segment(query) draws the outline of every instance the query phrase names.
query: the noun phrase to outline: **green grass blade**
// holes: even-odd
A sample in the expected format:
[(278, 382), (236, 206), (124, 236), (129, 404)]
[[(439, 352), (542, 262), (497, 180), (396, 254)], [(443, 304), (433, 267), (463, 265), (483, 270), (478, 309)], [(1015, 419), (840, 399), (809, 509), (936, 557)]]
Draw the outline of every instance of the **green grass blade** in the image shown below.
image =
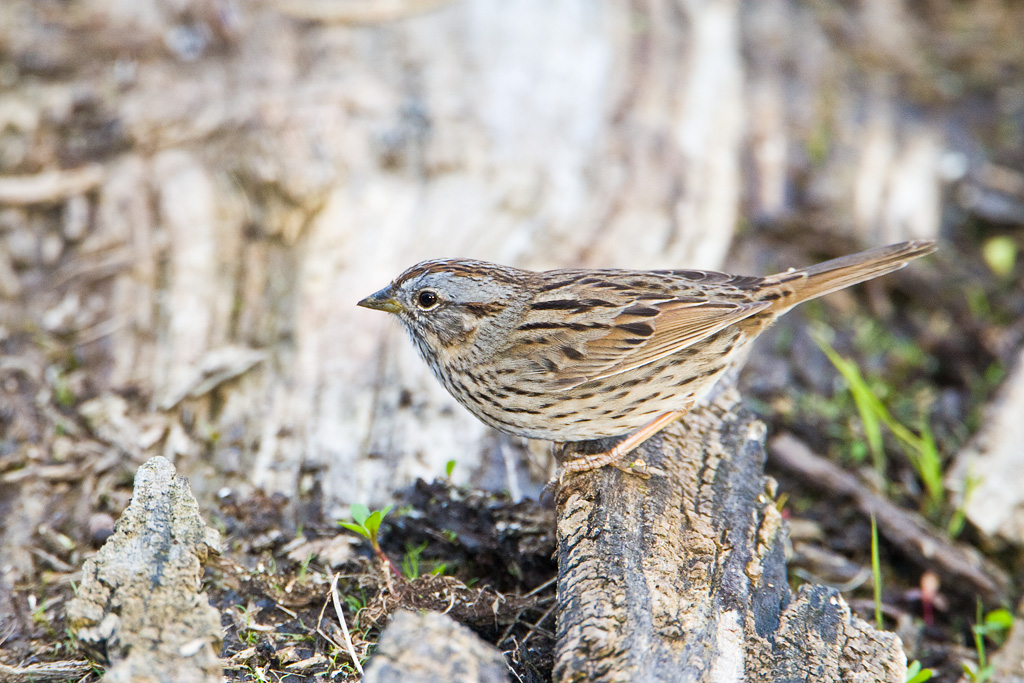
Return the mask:
[(882, 582), (877, 527), (875, 515), (871, 514), (871, 552), (872, 570), (874, 586), (874, 606), (876, 626), (878, 630), (883, 630), (882, 608), (882, 601), (881, 597), (882, 587)]
[(939, 515), (945, 496), (945, 487), (943, 479), (942, 462), (929, 424), (926, 418), (922, 416), (921, 425), (921, 447), (915, 468), (925, 487), (927, 493), (929, 513), (933, 517)]
[(879, 414), (879, 408), (884, 408), (865, 381), (856, 365), (843, 357), (818, 333), (813, 339), (847, 382), (860, 416), (876, 472), (884, 478), (886, 467)]
[(984, 635), (985, 628), (984, 623), (982, 603), (980, 597), (977, 601), (976, 612), (976, 624), (972, 629), (974, 636), (978, 660), (978, 669), (977, 673), (980, 679), (983, 675), (987, 665), (985, 648)]
[(814, 337), (816, 342), (847, 382), (860, 416), (871, 453), (874, 467), (878, 473), (884, 477), (886, 467), (882, 437), (881, 426), (885, 425), (904, 446), (907, 457), (925, 488), (927, 513), (934, 518), (940, 514), (945, 497), (941, 457), (926, 418), (922, 418), (920, 437), (895, 419), (865, 380), (856, 364), (844, 358), (819, 334)]

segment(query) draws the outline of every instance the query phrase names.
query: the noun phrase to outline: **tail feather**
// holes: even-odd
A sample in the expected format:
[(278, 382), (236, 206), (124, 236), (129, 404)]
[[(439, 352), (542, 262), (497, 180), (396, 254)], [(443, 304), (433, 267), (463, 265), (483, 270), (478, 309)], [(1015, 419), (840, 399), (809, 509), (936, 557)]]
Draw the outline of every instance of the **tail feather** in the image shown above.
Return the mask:
[(838, 258), (808, 267), (776, 274), (765, 278), (765, 284), (768, 290), (781, 289), (785, 295), (778, 302), (787, 309), (797, 304), (900, 269), (910, 261), (935, 251), (936, 245), (934, 240), (917, 240), (881, 247)]

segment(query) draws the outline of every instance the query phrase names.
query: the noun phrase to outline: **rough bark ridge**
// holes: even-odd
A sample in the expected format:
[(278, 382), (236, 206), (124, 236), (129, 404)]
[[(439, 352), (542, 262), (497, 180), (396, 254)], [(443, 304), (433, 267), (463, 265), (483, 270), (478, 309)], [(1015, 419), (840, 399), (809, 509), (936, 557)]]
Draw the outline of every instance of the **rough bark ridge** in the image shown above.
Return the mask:
[(553, 680), (630, 681), (892, 681), (905, 681), (906, 659), (897, 635), (877, 631), (852, 613), (836, 590), (819, 586), (804, 587), (794, 596), (787, 585), (784, 552), (785, 526), (774, 502), (774, 481), (764, 476), (764, 425), (738, 410), (738, 395), (729, 389), (712, 405), (698, 410), (643, 446), (640, 454), (658, 473), (646, 480), (609, 468), (565, 479), (559, 494), (558, 526), (559, 588), (558, 650)]
[(203, 564), (210, 550), (219, 550), (219, 533), (205, 525), (188, 483), (165, 458), (155, 457), (140, 468), (136, 477), (134, 498), (118, 522), (116, 531), (94, 558), (85, 562), (80, 590), (68, 609), (68, 621), (80, 641), (96, 650), (112, 663), (105, 676), (105, 681), (180, 682), (220, 681), (223, 675), (219, 655), (221, 644), (220, 614), (200, 591)]

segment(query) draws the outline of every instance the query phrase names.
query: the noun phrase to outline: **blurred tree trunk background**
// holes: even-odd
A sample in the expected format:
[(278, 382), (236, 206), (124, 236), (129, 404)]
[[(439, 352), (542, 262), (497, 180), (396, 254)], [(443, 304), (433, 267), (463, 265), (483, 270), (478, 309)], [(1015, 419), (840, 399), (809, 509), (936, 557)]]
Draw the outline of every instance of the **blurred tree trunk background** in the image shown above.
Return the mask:
[[(93, 479), (74, 494), (112, 496), (111, 511), (123, 503), (114, 491), (149, 455), (166, 454), (207, 501), (222, 487), (282, 492), (306, 510), (331, 512), (352, 501), (379, 502), (418, 476), (434, 477), (455, 459), (457, 480), (534, 495), (550, 474), (549, 449), (490, 432), (444, 393), (393, 321), (353, 305), (418, 260), (441, 256), (475, 257), (521, 266), (722, 267), (735, 234), (771, 230), (819, 245), (834, 237), (850, 248), (938, 234), (942, 194), (956, 183), (965, 211), (1020, 211), (992, 193), (1020, 191), (992, 162), (1004, 150), (1021, 150), (1024, 6), (995, 0), (825, 3), (788, 0), (559, 0), (4, 0), (0, 19), (0, 457), (32, 461), (55, 481)], [(6, 545), (46, 507), (29, 484), (10, 477), (3, 482)], [(804, 264), (746, 258), (745, 269)], [(89, 504), (61, 501), (73, 513)]]

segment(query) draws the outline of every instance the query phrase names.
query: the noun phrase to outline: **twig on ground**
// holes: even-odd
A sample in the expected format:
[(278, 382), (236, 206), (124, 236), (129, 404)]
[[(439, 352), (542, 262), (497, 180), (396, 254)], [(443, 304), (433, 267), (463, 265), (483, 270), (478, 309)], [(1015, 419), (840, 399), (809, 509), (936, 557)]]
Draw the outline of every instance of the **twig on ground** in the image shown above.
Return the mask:
[(62, 681), (74, 677), (91, 674), (93, 667), (92, 662), (81, 660), (69, 660), (65, 661), (38, 663), (20, 667), (7, 665), (0, 663), (0, 681), (15, 683), (22, 682)]
[(345, 645), (352, 661), (360, 676), (362, 676), (364, 672), (357, 656), (344, 618), (337, 587), (338, 585), (339, 575), (335, 573), (332, 581), (331, 594), (334, 606), (337, 613), (339, 623), (344, 635)]
[(987, 604), (1008, 604), (1010, 580), (1006, 574), (974, 549), (966, 545), (952, 542), (944, 533), (913, 512), (902, 508), (872, 491), (853, 474), (817, 455), (804, 443), (789, 433), (776, 436), (769, 444), (770, 459), (774, 464), (829, 492), (850, 497), (865, 516), (875, 514), (880, 532), (896, 547), (911, 557), (924, 568), (930, 568), (942, 576), (944, 585), (956, 587), (970, 595), (979, 594)]
[(528, 630), (521, 643), (521, 647), (525, 646), (532, 635), (537, 632), (540, 626), (553, 612), (558, 605), (557, 601), (551, 605), (544, 613)]

